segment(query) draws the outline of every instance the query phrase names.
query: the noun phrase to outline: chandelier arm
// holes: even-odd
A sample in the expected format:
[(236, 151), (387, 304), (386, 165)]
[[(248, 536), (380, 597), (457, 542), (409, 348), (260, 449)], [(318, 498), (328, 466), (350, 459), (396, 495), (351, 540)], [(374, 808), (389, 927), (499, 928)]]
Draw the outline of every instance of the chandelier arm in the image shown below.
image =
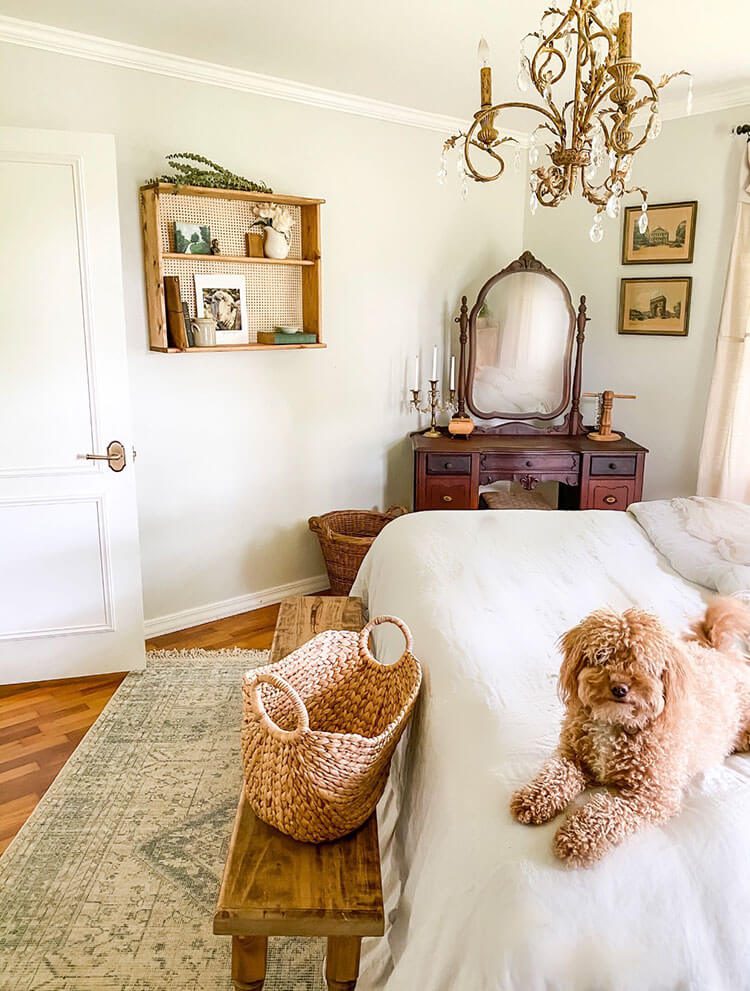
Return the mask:
[[(517, 109), (525, 109), (534, 111), (545, 117), (555, 125), (557, 125), (559, 116), (542, 107), (535, 104), (524, 102), (507, 102), (494, 105), (483, 109), (475, 115), (475, 119), (467, 134), (467, 139), (487, 116), (495, 116), (504, 110)], [(555, 126), (555, 133), (559, 135), (559, 128)]]
[[(535, 111), (555, 125), (555, 133), (560, 134), (556, 119), (553, 114), (541, 107), (530, 103), (520, 102), (510, 102), (492, 106), (484, 109), (475, 115), (475, 119), (468, 131), (464, 141), (464, 160), (470, 174), (478, 182), (489, 182), (501, 176), (505, 168), (505, 161), (493, 148), (514, 139), (504, 138), (492, 145), (477, 140), (476, 134), (487, 118), (494, 119), (494, 116), (504, 110), (513, 109), (525, 109)], [(500, 168), (495, 174), (487, 174), (480, 171), (475, 167), (471, 159), (470, 150), (472, 146), (488, 154), (500, 164)]]
[[(501, 155), (495, 149), (497, 146), (512, 142), (516, 139), (507, 137), (500, 140), (493, 145), (488, 146), (475, 139), (467, 140), (464, 145), (464, 158), (465, 164), (471, 175), (476, 181), (483, 182), (488, 182), (493, 181), (501, 176), (505, 170), (506, 166), (505, 162)], [(484, 152), (499, 163), (499, 168), (494, 174), (486, 175), (477, 171), (470, 160), (469, 147), (474, 147)]]

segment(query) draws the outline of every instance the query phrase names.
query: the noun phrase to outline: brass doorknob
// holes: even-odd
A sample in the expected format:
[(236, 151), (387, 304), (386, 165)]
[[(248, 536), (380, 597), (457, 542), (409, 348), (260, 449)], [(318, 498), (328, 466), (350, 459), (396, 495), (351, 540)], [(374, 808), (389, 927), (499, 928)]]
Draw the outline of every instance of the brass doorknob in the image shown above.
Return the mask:
[(613, 505), (617, 502), (617, 498), (613, 495), (609, 495), (604, 498), (604, 502), (609, 505)]
[(454, 499), (452, 497), (448, 495), (444, 495), (443, 497), (443, 501), (447, 503), (451, 503)]
[(84, 459), (92, 461), (107, 461), (110, 469), (115, 472), (121, 472), (125, 467), (127, 462), (126, 459), (125, 449), (121, 442), (115, 440), (109, 443), (107, 447), (107, 452), (105, 455), (91, 454), (86, 454)]

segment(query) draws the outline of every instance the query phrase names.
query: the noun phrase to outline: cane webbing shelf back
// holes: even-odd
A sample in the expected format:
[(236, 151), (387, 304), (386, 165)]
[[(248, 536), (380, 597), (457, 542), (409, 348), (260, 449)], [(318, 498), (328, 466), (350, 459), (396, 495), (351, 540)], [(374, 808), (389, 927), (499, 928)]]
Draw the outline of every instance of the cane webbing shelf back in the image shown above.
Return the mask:
[[(322, 336), (321, 302), (320, 208), (324, 200), (290, 196), (153, 183), (140, 188), (150, 350), (168, 353), (183, 353), (214, 351), (283, 350), (325, 347)], [(244, 280), (249, 337), (249, 343), (216, 345), (211, 347), (189, 347), (186, 352), (171, 346), (168, 338), (164, 285), (164, 276), (178, 276), (181, 297), (188, 305), (191, 316), (196, 316), (195, 274), (240, 276)], [(281, 204), (289, 208), (294, 218), (289, 255), (286, 259), (251, 257), (246, 253), (246, 237), (255, 218), (252, 207), (261, 203)], [(175, 252), (174, 225), (179, 221), (209, 225), (212, 237), (219, 240), (221, 251), (220, 255), (193, 255)], [(277, 325), (298, 325), (307, 334), (315, 334), (317, 342), (304, 344), (258, 344), (258, 333), (272, 330)]]

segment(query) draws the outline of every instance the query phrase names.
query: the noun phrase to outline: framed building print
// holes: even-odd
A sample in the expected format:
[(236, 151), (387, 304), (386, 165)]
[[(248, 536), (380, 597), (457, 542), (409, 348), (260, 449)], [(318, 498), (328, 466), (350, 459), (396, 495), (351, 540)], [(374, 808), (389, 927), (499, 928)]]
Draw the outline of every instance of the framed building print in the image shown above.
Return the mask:
[(622, 279), (621, 290), (618, 333), (630, 335), (688, 336), (692, 289), (692, 278), (687, 277), (648, 279)]
[(694, 254), (698, 201), (683, 202), (650, 206), (648, 212), (649, 226), (645, 233), (639, 232), (638, 221), (642, 214), (640, 206), (630, 207), (625, 209), (622, 257), (622, 264), (627, 265), (652, 264), (692, 264)]

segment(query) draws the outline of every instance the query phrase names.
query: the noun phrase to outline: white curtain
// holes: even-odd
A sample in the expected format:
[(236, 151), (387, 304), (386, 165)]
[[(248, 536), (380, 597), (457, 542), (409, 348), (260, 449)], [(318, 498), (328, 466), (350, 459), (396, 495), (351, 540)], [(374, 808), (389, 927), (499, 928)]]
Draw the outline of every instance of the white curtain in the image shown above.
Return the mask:
[(750, 503), (750, 142), (743, 160), (737, 223), (720, 325), (712, 384), (700, 460), (698, 488), (699, 495)]

